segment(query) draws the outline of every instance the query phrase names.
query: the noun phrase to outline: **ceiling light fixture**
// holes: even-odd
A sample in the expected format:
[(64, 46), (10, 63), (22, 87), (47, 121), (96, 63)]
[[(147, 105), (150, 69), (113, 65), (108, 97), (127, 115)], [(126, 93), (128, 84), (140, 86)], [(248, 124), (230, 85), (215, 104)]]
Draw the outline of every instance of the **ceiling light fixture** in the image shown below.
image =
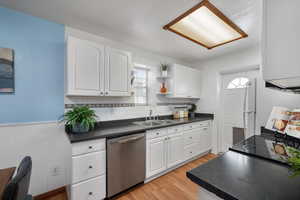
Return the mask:
[(208, 0), (204, 0), (198, 4), (187, 11), (163, 27), (164, 29), (175, 33), (181, 36), (205, 47), (208, 49), (210, 49), (244, 38), (249, 36), (235, 24), (218, 9), (212, 4)]

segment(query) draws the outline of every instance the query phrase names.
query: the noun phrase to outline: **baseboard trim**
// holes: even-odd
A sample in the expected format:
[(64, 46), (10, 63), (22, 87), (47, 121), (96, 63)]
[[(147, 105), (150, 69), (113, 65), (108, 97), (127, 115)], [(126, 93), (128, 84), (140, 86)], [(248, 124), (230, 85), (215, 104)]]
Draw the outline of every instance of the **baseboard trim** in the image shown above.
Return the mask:
[(49, 198), (56, 195), (60, 193), (66, 192), (66, 187), (64, 186), (59, 188), (58, 188), (54, 190), (41, 194), (34, 197), (34, 200), (42, 200), (48, 198)]

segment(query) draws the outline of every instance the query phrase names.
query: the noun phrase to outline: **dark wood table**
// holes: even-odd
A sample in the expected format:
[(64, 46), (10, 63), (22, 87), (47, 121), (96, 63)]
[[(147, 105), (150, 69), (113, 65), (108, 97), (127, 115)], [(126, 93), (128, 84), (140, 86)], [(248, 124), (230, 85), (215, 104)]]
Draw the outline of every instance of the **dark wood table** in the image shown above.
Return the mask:
[(2, 195), (5, 188), (8, 183), (12, 177), (14, 173), (16, 168), (15, 167), (11, 167), (13, 168), (0, 169), (0, 199), (2, 199)]

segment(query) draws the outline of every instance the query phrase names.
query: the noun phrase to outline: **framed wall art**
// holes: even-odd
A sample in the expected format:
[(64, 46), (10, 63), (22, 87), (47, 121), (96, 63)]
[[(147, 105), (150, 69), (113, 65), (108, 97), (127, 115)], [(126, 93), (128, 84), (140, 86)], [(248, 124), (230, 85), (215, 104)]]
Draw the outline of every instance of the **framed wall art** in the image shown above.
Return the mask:
[(15, 86), (14, 81), (15, 83), (14, 70), (14, 53), (13, 49), (5, 48), (0, 48), (0, 94), (7, 93), (14, 93), (15, 91)]

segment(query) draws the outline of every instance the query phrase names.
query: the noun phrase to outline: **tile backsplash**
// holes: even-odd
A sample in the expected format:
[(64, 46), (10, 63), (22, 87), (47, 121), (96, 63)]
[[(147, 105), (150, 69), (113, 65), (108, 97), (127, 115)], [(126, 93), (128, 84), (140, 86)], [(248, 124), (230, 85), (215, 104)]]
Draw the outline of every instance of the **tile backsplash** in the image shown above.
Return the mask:
[[(127, 104), (76, 104), (78, 105), (87, 105), (93, 109), (96, 113), (98, 117), (98, 121), (105, 121), (118, 120), (136, 118), (141, 118), (149, 115), (149, 110), (153, 110), (153, 116), (160, 115), (171, 115), (173, 111), (173, 106), (176, 105), (187, 105), (185, 104), (172, 103), (168, 105), (147, 106), (135, 105), (130, 104), (129, 106), (122, 106)], [(68, 110), (72, 108), (75, 104), (66, 104), (66, 110)]]

